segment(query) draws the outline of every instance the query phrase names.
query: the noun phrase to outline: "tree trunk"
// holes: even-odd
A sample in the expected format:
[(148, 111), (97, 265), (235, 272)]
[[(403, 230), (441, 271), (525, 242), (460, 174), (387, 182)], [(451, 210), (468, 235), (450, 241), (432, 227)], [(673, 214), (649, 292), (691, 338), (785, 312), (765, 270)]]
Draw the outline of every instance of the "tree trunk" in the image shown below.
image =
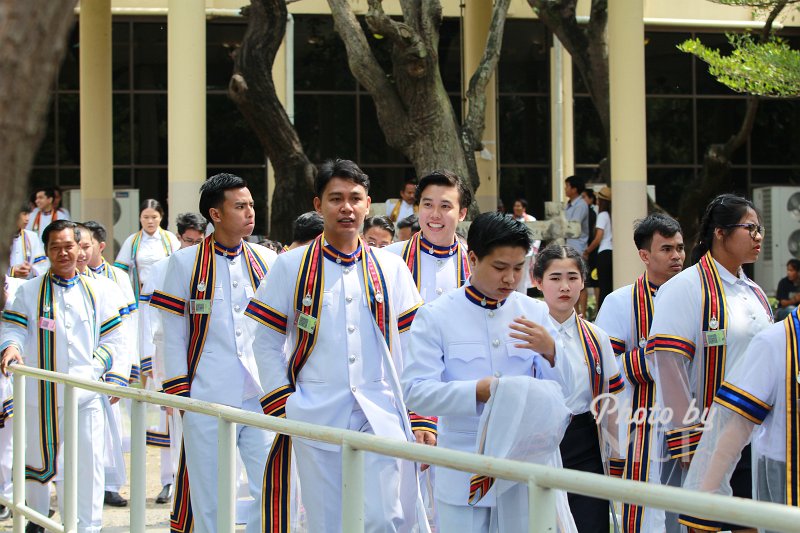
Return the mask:
[(304, 152), (299, 138), (276, 94), (272, 71), (273, 61), (285, 34), (287, 14), (286, 0), (252, 0), (246, 11), (248, 25), (241, 46), (234, 54), (234, 73), (229, 84), (229, 96), (236, 104), (258, 138), (275, 172), (275, 187), (270, 214), (270, 238), (284, 242), (291, 242), (292, 224), (297, 216), (312, 209), (313, 181), (316, 169)]
[(0, 240), (0, 268), (4, 273), (8, 267), (11, 238), (19, 211), (19, 207), (26, 200), (29, 189), (29, 175), (33, 159), (46, 129), (45, 118), (51, 97), (51, 89), (64, 53), (68, 34), (74, 22), (75, 0), (0, 0), (0, 168), (4, 169), (0, 176), (3, 193), (0, 199), (0, 227), (4, 229), (5, 237)]

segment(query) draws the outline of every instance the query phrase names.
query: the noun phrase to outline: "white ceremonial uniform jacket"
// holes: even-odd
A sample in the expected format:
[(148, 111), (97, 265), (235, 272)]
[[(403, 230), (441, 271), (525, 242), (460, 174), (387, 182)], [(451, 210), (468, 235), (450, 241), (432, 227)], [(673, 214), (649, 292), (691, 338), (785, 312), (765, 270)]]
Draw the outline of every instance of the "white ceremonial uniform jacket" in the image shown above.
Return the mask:
[[(398, 257), (379, 249), (373, 249), (389, 293), (383, 296), (390, 306), (391, 354), (372, 315), (366, 295), (361, 260), (346, 268), (328, 259), (324, 258), (324, 292), (314, 348), (298, 376), (295, 392), (291, 394), (285, 404), (286, 418), (339, 428), (347, 428), (355, 403), (360, 406), (376, 435), (396, 437), (398, 433), (397, 416), (403, 421), (405, 436), (413, 441), (399, 382), (399, 375), (403, 367), (404, 345), (407, 341), (407, 326), (398, 331), (398, 320), (411, 320), (421, 301), (407, 267)], [(258, 324), (254, 346), (262, 383), (267, 394), (289, 383), (287, 369), (296, 337), (294, 295), (301, 261), (307, 246), (281, 253), (253, 300), (269, 308), (289, 326), (284, 331)], [(308, 440), (307, 445), (335, 451), (337, 446)]]
[(49, 260), (47, 259), (43, 245), (37, 233), (26, 229), (15, 236), (11, 246), (10, 259), (10, 268), (9, 272), (12, 277), (15, 269), (13, 268), (26, 262), (30, 263), (32, 267), (27, 279), (31, 279), (44, 273), (49, 269), (50, 265)]
[[(243, 252), (231, 259), (214, 252), (215, 270), (215, 289), (205, 343), (190, 386), (189, 397), (239, 408), (243, 405), (244, 401), (256, 397), (260, 398), (263, 394), (253, 353), (253, 322), (245, 318), (244, 312), (256, 289), (252, 284)], [(170, 256), (162, 291), (184, 303), (184, 313), (180, 315), (162, 310), (161, 317), (165, 334), (165, 381), (188, 377), (187, 351), (189, 346), (189, 305), (192, 275), (198, 248), (195, 246), (179, 250)], [(253, 249), (268, 266), (275, 260), (276, 253), (262, 246), (251, 245)]]
[(165, 370), (163, 358), (164, 351), (162, 318), (160, 313), (149, 305), (153, 293), (157, 290), (164, 290), (164, 282), (169, 262), (169, 256), (153, 265), (148, 276), (148, 281), (143, 285), (139, 300), (140, 340), (139, 338), (142, 372), (151, 372), (159, 387), (165, 376)]
[[(170, 244), (172, 253), (173, 253), (181, 248), (179, 239), (172, 233), (159, 228), (152, 236), (143, 231), (136, 257), (139, 278), (139, 282), (143, 284), (147, 281), (150, 269), (158, 261), (170, 255), (165, 251), (161, 233), (163, 232)], [(117, 264), (130, 266), (132, 261), (132, 246), (136, 233), (127, 237), (120, 249), (115, 262)]]
[(393, 222), (395, 223), (415, 214), (415, 208), (414, 204), (409, 204), (401, 199), (390, 199), (385, 202), (386, 211), (385, 215), (390, 218), (399, 201), (401, 205), (399, 209), (397, 218)]
[[(402, 374), (402, 382), (408, 408), (423, 416), (438, 416), (438, 446), (469, 452), (476, 452), (476, 436), (483, 404), (476, 401), (476, 384), (479, 379), (489, 376), (536, 376), (540, 368), (550, 364), (538, 354), (530, 350), (514, 347), (519, 342), (509, 336), (512, 331), (509, 326), (515, 318), (523, 315), (533, 322), (544, 325), (555, 339), (558, 334), (549, 319), (549, 312), (546, 304), (515, 292), (506, 299), (502, 306), (494, 310), (484, 308), (467, 299), (466, 286), (449, 292), (420, 308), (413, 323), (405, 369)], [(437, 467), (434, 497), (451, 505), (468, 505), (471, 473)], [(494, 494), (491, 492), (476, 504), (486, 507), (495, 505)]]
[[(119, 310), (123, 305), (114, 292), (109, 292), (101, 281), (83, 276), (68, 287), (53, 284), (53, 303), (55, 314), (55, 370), (88, 379), (101, 379), (111, 384), (127, 386), (129, 377), (129, 359), (124, 356), (126, 339)], [(38, 308), (39, 290), (46, 276), (41, 276), (23, 284), (17, 291), (15, 301), (3, 312), (0, 351), (11, 345), (16, 345), (20, 350), (25, 364), (40, 369), (38, 342), (39, 323)], [(39, 387), (27, 387), (26, 401), (31, 405), (39, 405)], [(96, 392), (75, 388), (79, 405), (97, 396)], [(58, 384), (57, 400), (59, 406), (63, 406), (63, 385)], [(87, 284), (94, 294), (94, 305), (82, 285), (81, 281)]]
[[(44, 230), (53, 220), (53, 214), (52, 210), (49, 214), (42, 212), (39, 208), (35, 208), (31, 211), (28, 224), (26, 225), (26, 229), (38, 234), (41, 240)], [(56, 212), (57, 213), (56, 220), (69, 220), (70, 216), (69, 212), (63, 208), (59, 208)], [(39, 218), (38, 223), (38, 228), (33, 228), (37, 223), (37, 217)]]
[[(439, 259), (427, 253), (420, 252), (420, 265), (421, 271), (419, 293), (423, 301), (427, 303), (454, 289), (458, 288), (458, 263), (461, 259), (460, 254), (455, 254), (445, 259)], [(392, 244), (382, 249), (402, 258), (403, 249), (408, 241), (400, 241)]]

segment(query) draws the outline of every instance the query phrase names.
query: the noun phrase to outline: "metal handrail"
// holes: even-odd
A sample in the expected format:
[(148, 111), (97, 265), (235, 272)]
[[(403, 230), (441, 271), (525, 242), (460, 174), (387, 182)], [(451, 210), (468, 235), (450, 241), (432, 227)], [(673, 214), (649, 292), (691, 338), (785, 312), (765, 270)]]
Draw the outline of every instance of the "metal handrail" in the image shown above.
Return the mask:
[[(774, 530), (800, 533), (800, 509), (789, 506), (704, 493), (660, 485), (623, 480), (601, 475), (514, 461), (385, 438), (357, 432), (266, 416), (223, 405), (145, 390), (116, 386), (17, 364), (10, 369), (14, 376), (14, 419), (14, 480), (24, 479), (24, 403), (26, 377), (65, 384), (65, 453), (77, 453), (77, 406), (73, 387), (132, 400), (131, 475), (131, 532), (144, 532), (144, 467), (145, 463), (144, 404), (150, 403), (217, 417), (219, 421), (219, 464), (232, 465), (235, 451), (234, 424), (243, 424), (297, 437), (343, 446), (342, 484), (349, 489), (342, 492), (343, 531), (363, 532), (363, 452), (371, 452), (493, 477), (527, 483), (529, 488), (529, 532), (555, 531), (555, 503), (553, 490), (559, 490), (712, 519)], [(76, 473), (65, 467), (65, 525), (63, 529), (53, 528), (24, 505), (24, 483), (14, 483), (14, 500), (9, 506), (14, 512), (14, 532), (22, 533), (24, 524), (23, 514), (49, 529), (71, 533), (77, 525), (66, 521), (76, 516), (77, 502), (66, 495), (69, 486), (77, 487)], [(232, 532), (234, 528), (234, 469), (230, 468), (225, 476), (219, 476), (218, 532)]]

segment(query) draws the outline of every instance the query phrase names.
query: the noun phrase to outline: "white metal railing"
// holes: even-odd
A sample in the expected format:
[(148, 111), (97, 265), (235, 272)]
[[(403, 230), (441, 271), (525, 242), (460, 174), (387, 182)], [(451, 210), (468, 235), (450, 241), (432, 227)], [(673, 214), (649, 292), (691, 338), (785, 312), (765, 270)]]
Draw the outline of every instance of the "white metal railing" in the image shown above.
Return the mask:
[[(222, 405), (138, 389), (115, 386), (16, 364), (10, 368), (14, 375), (13, 480), (13, 502), (0, 501), (14, 512), (13, 532), (23, 533), (25, 517), (54, 532), (75, 533), (77, 529), (77, 403), (74, 388), (79, 388), (132, 400), (131, 453), (131, 533), (145, 532), (145, 402), (217, 417), (219, 445), (218, 508), (218, 533), (233, 533), (235, 526), (235, 424), (243, 424), (293, 436), (335, 444), (342, 446), (342, 527), (348, 533), (363, 533), (363, 462), (364, 451), (525, 483), (529, 486), (529, 532), (556, 532), (555, 499), (554, 490), (562, 490), (610, 500), (624, 502), (772, 530), (800, 533), (800, 508), (697, 492), (654, 484), (646, 484), (576, 471), (495, 458), (379, 437), (373, 435), (266, 416)], [(64, 423), (64, 525), (59, 524), (25, 506), (24, 472), (25, 466), (25, 393), (27, 377), (65, 384)]]

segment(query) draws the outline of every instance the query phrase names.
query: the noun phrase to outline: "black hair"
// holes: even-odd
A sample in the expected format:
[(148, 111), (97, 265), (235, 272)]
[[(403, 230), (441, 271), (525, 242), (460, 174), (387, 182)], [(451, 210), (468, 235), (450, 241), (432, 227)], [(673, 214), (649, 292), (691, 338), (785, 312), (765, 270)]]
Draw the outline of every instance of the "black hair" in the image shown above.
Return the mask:
[(139, 212), (141, 216), (141, 214), (144, 210), (148, 209), (152, 209), (158, 212), (163, 219), (165, 213), (163, 208), (159, 201), (152, 199), (146, 199), (141, 203)]
[(200, 188), (199, 212), (206, 218), (208, 222), (212, 221), (210, 213), (210, 208), (218, 208), (224, 203), (225, 191), (233, 189), (239, 189), (247, 187), (246, 181), (242, 178), (236, 175), (228, 173), (219, 173), (207, 179)]
[(518, 202), (522, 205), (523, 209), (527, 211), (528, 207), (528, 203), (526, 199), (520, 197), (515, 200), (515, 203)]
[(448, 170), (436, 170), (420, 179), (415, 192), (415, 203), (419, 204), (422, 194), (427, 187), (433, 185), (438, 185), (448, 187), (453, 187), (457, 189), (459, 200), (459, 209), (465, 208), (469, 208), (473, 201), (473, 195), (466, 183), (463, 179), (453, 172)]
[(358, 185), (363, 186), (368, 193), (370, 185), (369, 177), (353, 161), (344, 159), (330, 159), (319, 165), (317, 174), (314, 183), (315, 196), (321, 198), (326, 187), (333, 177), (352, 181)]
[(292, 234), (292, 242), (298, 242), (303, 243), (308, 242), (314, 239), (324, 231), (324, 220), (320, 213), (313, 211), (309, 211), (298, 216), (293, 223)]
[(417, 182), (415, 178), (411, 177), (409, 177), (405, 179), (402, 187), (401, 190), (405, 190), (405, 189), (408, 185), (412, 185), (417, 186)]
[(542, 280), (547, 269), (554, 260), (568, 259), (574, 261), (578, 269), (583, 280), (587, 278), (587, 269), (586, 264), (581, 254), (572, 247), (555, 243), (551, 243), (537, 254), (533, 274), (535, 279)]
[(707, 206), (700, 223), (696, 244), (692, 251), (691, 259), (692, 263), (696, 262), (711, 249), (714, 238), (714, 233), (717, 228), (721, 228), (725, 236), (729, 235), (735, 228), (727, 227), (733, 224), (738, 224), (746, 214), (749, 208), (755, 211), (760, 221), (760, 216), (754, 204), (746, 198), (733, 194), (726, 193), (717, 196)]
[(20, 208), (18, 212), (20, 214), (27, 213), (31, 213), (33, 208), (32, 208), (30, 203), (28, 202), (24, 202), (20, 204)]
[(283, 248), (283, 244), (278, 241), (273, 240), (265, 238), (258, 242), (258, 244), (267, 248), (277, 253), (281, 252)]
[(603, 212), (607, 212), (611, 213), (612, 201), (608, 199), (597, 197), (596, 203), (598, 209), (598, 213)]
[(362, 233), (366, 233), (370, 229), (374, 227), (388, 231), (393, 238), (395, 235), (395, 228), (393, 223), (388, 217), (384, 216), (375, 216), (367, 218), (364, 222), (363, 229)]
[(566, 178), (565, 181), (567, 183), (572, 187), (576, 189), (579, 196), (586, 188), (586, 180), (581, 177), (572, 175)]
[(79, 242), (81, 238), (81, 233), (78, 224), (72, 221), (64, 219), (59, 219), (52, 222), (43, 230), (42, 239), (46, 251), (49, 243), (50, 235), (67, 229), (73, 229), (74, 233), (74, 238), (76, 242)]
[(55, 192), (53, 187), (39, 187), (35, 189), (34, 188), (33, 195), (34, 199), (35, 197), (38, 193), (39, 192), (44, 192), (45, 196), (52, 199), (55, 197)]
[(187, 230), (192, 229), (204, 234), (207, 228), (208, 222), (203, 216), (198, 213), (181, 213), (176, 218), (177, 235), (183, 235)]
[(502, 246), (521, 247), (527, 254), (532, 244), (531, 236), (526, 225), (516, 220), (512, 216), (496, 212), (487, 212), (479, 215), (474, 219), (469, 228), (467, 240), (468, 249), (480, 259), (488, 255), (496, 248)]
[(104, 225), (96, 221), (87, 221), (80, 224), (80, 226), (87, 229), (92, 235), (93, 239), (101, 243), (107, 242), (107, 231)]
[(593, 203), (596, 201), (596, 196), (595, 191), (591, 188), (586, 188), (581, 192), (584, 193), (591, 199)]
[(415, 224), (418, 232), (419, 228), (418, 216), (416, 214), (412, 214), (398, 221), (395, 226), (396, 230), (400, 230), (406, 228), (412, 228), (412, 232)]
[(795, 271), (800, 272), (800, 260), (793, 258), (787, 262), (786, 266), (788, 267), (792, 267)]
[(656, 212), (651, 214), (644, 218), (636, 221), (634, 224), (634, 232), (633, 236), (636, 247), (640, 250), (650, 250), (654, 235), (657, 233), (666, 238), (670, 238), (678, 233), (682, 233), (680, 223), (675, 219), (663, 213)]

